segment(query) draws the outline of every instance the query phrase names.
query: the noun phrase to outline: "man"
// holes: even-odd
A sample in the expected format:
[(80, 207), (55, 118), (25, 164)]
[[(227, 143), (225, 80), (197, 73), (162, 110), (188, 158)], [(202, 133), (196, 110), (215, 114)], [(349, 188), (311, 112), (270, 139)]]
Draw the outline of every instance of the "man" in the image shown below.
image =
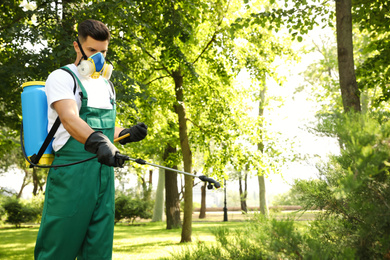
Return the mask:
[(65, 167), (52, 168), (48, 174), (45, 197), (45, 201), (40, 229), (38, 235), (35, 250), (35, 259), (89, 259), (112, 259), (112, 253), (114, 218), (114, 172), (113, 167), (122, 167), (126, 159), (112, 143), (113, 139), (129, 133), (128, 137), (120, 141), (121, 144), (139, 141), (145, 138), (148, 128), (142, 123), (127, 129), (115, 127), (115, 93), (108, 79), (111, 74), (112, 66), (105, 63), (104, 59), (107, 53), (110, 37), (110, 32), (104, 24), (95, 20), (86, 20), (78, 25), (78, 40), (72, 43), (77, 56), (74, 64), (70, 64), (65, 67), (68, 71), (59, 69), (51, 73), (46, 82), (46, 90), (48, 105), (49, 129), (59, 115), (61, 124), (56, 133), (53, 142), (53, 149), (55, 153), (54, 165), (67, 164), (89, 158), (97, 155), (96, 159)]

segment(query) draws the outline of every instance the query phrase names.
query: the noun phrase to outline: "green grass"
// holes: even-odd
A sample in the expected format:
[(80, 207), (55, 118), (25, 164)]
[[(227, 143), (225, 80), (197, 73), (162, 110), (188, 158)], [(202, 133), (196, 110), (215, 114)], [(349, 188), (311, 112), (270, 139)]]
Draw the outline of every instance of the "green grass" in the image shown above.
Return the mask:
[[(113, 260), (130, 259), (140, 259), (144, 260), (170, 257), (172, 252), (178, 252), (184, 247), (194, 245), (197, 243), (215, 243), (215, 238), (211, 231), (212, 227), (224, 226), (232, 228), (240, 228), (247, 224), (244, 220), (247, 218), (240, 213), (234, 212), (229, 212), (228, 217), (228, 222), (223, 222), (223, 213), (215, 214), (207, 213), (207, 219), (199, 219), (196, 213), (193, 215), (192, 236), (192, 243), (188, 243), (184, 244), (180, 243), (181, 235), (181, 229), (167, 230), (165, 222), (143, 222), (132, 225), (124, 224), (119, 224), (115, 226), (113, 255)], [(0, 228), (0, 259), (31, 260), (33, 257), (35, 242), (39, 227), (38, 225), (26, 226), (22, 228), (17, 228), (7, 225)], [(291, 217), (301, 222), (305, 222), (314, 218), (315, 212), (298, 213), (290, 212), (279, 212), (273, 214), (280, 218)]]
[(35, 241), (38, 231), (38, 226), (30, 227), (15, 228), (10, 226), (5, 227), (0, 229), (0, 259), (33, 259), (33, 254), (35, 245)]
[[(145, 260), (150, 259), (156, 259), (171, 256), (171, 252), (177, 252), (184, 246), (188, 246), (188, 243), (184, 244), (180, 244), (181, 233), (181, 229), (170, 230), (166, 230), (165, 223), (161, 222), (155, 223), (141, 223), (137, 225), (130, 225), (120, 224), (115, 226), (113, 256), (113, 259), (141, 259)], [(35, 241), (38, 231), (39, 226), (33, 226), (18, 228), (7, 226), (0, 229), (0, 259), (31, 260), (33, 256)], [(215, 239), (211, 232), (210, 228), (223, 225), (235, 228), (242, 226), (246, 222), (195, 222), (193, 225), (192, 236), (193, 244), (201, 242), (213, 242)]]
[(209, 243), (215, 242), (215, 238), (211, 232), (211, 228), (222, 225), (234, 228), (240, 227), (244, 225), (244, 222), (205, 222), (193, 223), (192, 230), (192, 243), (180, 244), (181, 234), (181, 229), (169, 230), (165, 229), (165, 223), (150, 223), (137, 226), (128, 226), (120, 225), (115, 228), (114, 241), (113, 259), (157, 259), (171, 256), (172, 252), (180, 251), (182, 247), (201, 242), (211, 242)]

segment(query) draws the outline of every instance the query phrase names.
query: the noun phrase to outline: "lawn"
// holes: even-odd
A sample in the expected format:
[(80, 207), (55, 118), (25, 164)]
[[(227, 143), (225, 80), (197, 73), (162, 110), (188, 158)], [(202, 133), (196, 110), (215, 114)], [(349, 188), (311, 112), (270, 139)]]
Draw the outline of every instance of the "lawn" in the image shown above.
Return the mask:
[[(192, 243), (180, 244), (181, 233), (181, 229), (167, 230), (165, 222), (138, 222), (133, 225), (124, 223), (115, 225), (113, 256), (113, 260), (130, 259), (140, 259), (144, 260), (153, 259), (157, 259), (171, 256), (172, 252), (180, 251), (182, 247), (198, 243), (213, 243), (215, 238), (211, 231), (213, 227), (224, 226), (232, 228), (239, 228), (247, 224), (244, 220), (247, 218), (238, 212), (228, 212), (228, 222), (223, 222), (223, 217), (222, 213), (213, 213), (209, 212), (206, 219), (198, 219), (198, 214), (193, 214), (192, 237)], [(9, 226), (4, 226), (0, 228), (0, 259), (6, 259), (29, 260), (33, 259), (33, 255), (36, 237), (38, 232), (39, 225), (31, 225), (20, 228), (16, 228)], [(279, 218), (290, 217), (304, 221), (313, 217), (313, 213), (308, 212), (303, 215), (292, 212), (286, 213), (281, 212), (277, 214)]]
[[(171, 256), (170, 252), (178, 251), (184, 245), (179, 243), (181, 236), (181, 229), (167, 230), (164, 222), (156, 222), (154, 223), (140, 223), (132, 225), (124, 224), (119, 224), (115, 226), (113, 255), (113, 259), (141, 259), (145, 260)], [(31, 260), (33, 256), (35, 241), (38, 231), (39, 226), (25, 226), (21, 228), (16, 228), (7, 226), (0, 229), (0, 259)], [(192, 238), (194, 243), (215, 241), (214, 237), (211, 232), (210, 228), (223, 225), (235, 228), (244, 225), (246, 222), (193, 222)]]
[[(119, 225), (115, 227), (113, 259), (137, 259), (148, 260), (157, 259), (171, 256), (171, 252), (177, 252), (184, 246), (188, 246), (188, 243), (184, 245), (180, 243), (181, 233), (181, 229), (171, 230), (165, 230), (165, 223), (158, 222), (160, 223), (152, 223), (142, 224), (139, 226), (131, 226)], [(193, 222), (192, 237), (192, 244), (199, 243), (210, 243), (215, 241), (215, 237), (211, 234), (211, 228), (219, 226), (225, 226), (234, 228), (238, 228), (244, 225), (246, 222)]]

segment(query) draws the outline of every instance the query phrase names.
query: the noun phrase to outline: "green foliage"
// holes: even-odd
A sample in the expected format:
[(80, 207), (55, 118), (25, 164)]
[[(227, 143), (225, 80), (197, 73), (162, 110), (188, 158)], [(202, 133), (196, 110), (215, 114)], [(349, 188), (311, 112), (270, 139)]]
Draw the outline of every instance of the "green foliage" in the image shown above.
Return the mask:
[(331, 243), (323, 239), (324, 233), (310, 233), (310, 227), (300, 225), (296, 222), (292, 220), (285, 220), (279, 221), (275, 219), (268, 219), (263, 216), (258, 214), (243, 227), (239, 229), (231, 229), (220, 227), (213, 230), (217, 243), (216, 245), (208, 245), (200, 243), (191, 248), (189, 247), (181, 252), (173, 255), (172, 259), (257, 259), (354, 259), (354, 253), (353, 249), (345, 248), (336, 243)]
[(362, 91), (364, 88), (375, 89), (380, 88), (380, 97), (375, 99), (374, 105), (377, 106), (383, 102), (389, 100), (390, 96), (388, 92), (390, 69), (390, 58), (389, 54), (390, 46), (390, 35), (388, 31), (390, 24), (390, 20), (388, 16), (390, 5), (388, 1), (384, 0), (373, 1), (355, 0), (353, 3), (353, 22), (358, 25), (360, 33), (367, 35), (369, 39), (366, 45), (359, 51), (368, 57), (359, 65), (356, 71), (357, 79), (359, 83), (359, 87)]
[(42, 211), (43, 211), (45, 195), (42, 193), (38, 193), (38, 194), (29, 199), (24, 201), (24, 204), (28, 207), (34, 210), (35, 214), (36, 213), (31, 220), (32, 222), (36, 223), (40, 223), (42, 215)]
[(0, 155), (3, 155), (0, 161), (0, 174), (9, 170), (13, 166), (23, 167), (25, 165), (25, 161), (23, 158), (21, 149), (19, 141), (19, 137), (16, 131), (11, 129), (8, 127), (2, 127), (0, 124)]
[(323, 218), (333, 220), (335, 225), (331, 229), (335, 240), (347, 247), (354, 248), (359, 259), (373, 259), (384, 258), (390, 251), (390, 220), (388, 216), (390, 212), (390, 184), (388, 159), (390, 158), (390, 122), (386, 119), (374, 114), (345, 114), (324, 121), (319, 127), (322, 133), (335, 136), (339, 139), (341, 148), (340, 155), (331, 156), (329, 162), (318, 167), (320, 173), (318, 180), (304, 181), (297, 181), (294, 188), (300, 193), (306, 209), (312, 208), (325, 209)]
[(20, 227), (22, 223), (25, 223), (31, 221), (36, 220), (39, 215), (42, 211), (38, 208), (33, 207), (29, 205), (25, 205), (20, 202), (20, 200), (14, 197), (10, 197), (4, 201), (2, 206), (4, 209), (7, 215), (6, 222), (9, 223), (13, 224), (17, 227)]
[(274, 206), (293, 205), (295, 206), (300, 205), (301, 205), (301, 194), (297, 191), (296, 191), (295, 187), (292, 187), (290, 190), (282, 194), (277, 194), (279, 195), (274, 196), (272, 203), (273, 207)]
[[(376, 107), (390, 98), (388, 87), (390, 71), (389, 51), (390, 47), (390, 38), (388, 30), (390, 22), (388, 15), (389, 8), (389, 2), (386, 0), (370, 1), (358, 0), (352, 0), (352, 15), (354, 32), (354, 59), (356, 67), (356, 77), (359, 89), (362, 93), (371, 90), (375, 95), (373, 98), (373, 105)], [(286, 23), (290, 33), (295, 39), (297, 35), (303, 35), (314, 28), (319, 26), (326, 27), (334, 27), (335, 22), (334, 17), (335, 13), (334, 6), (331, 2), (326, 0), (312, 1), (310, 4), (305, 1), (300, 1), (282, 0), (285, 4), (273, 10), (274, 14), (269, 15), (275, 23)], [(337, 63), (333, 63), (337, 59), (336, 50), (325, 46), (316, 46), (316, 48), (325, 58), (312, 70), (308, 70), (317, 75), (310, 80), (321, 79), (317, 83), (324, 87), (327, 93), (320, 93), (324, 99), (328, 95), (334, 95), (338, 79), (334, 73), (335, 69), (337, 75)], [(339, 98), (334, 97), (330, 105), (331, 107), (335, 101), (339, 110)]]
[(141, 196), (135, 192), (131, 192), (125, 193), (117, 192), (115, 200), (115, 223), (123, 219), (129, 219), (133, 224), (136, 218), (147, 219), (151, 219), (153, 215), (152, 214), (153, 206), (155, 201), (150, 200), (150, 196)]
[(0, 225), (3, 221), (3, 217), (7, 216), (6, 215), (6, 212), (3, 206), (4, 203), (7, 198), (3, 193), (1, 190), (0, 195)]

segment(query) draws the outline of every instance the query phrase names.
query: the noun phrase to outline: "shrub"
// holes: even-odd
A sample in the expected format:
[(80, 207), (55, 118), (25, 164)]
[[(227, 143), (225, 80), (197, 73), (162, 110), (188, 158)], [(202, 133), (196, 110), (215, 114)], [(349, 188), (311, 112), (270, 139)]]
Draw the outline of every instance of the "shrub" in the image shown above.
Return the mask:
[(9, 223), (13, 224), (17, 227), (20, 227), (22, 223), (25, 223), (33, 220), (37, 218), (37, 216), (41, 213), (35, 208), (31, 207), (27, 205), (23, 205), (20, 201), (20, 200), (14, 197), (9, 197), (3, 204), (3, 208), (4, 208), (7, 215), (6, 222)]
[(282, 194), (275, 195), (271, 204), (274, 206), (296, 206), (301, 205), (301, 198), (300, 200), (301, 194), (294, 189), (294, 187), (293, 186), (290, 190)]
[(244, 228), (236, 229), (229, 229), (222, 227), (214, 229), (213, 232), (216, 238), (216, 244), (210, 244), (198, 243), (194, 246), (188, 247), (181, 251), (173, 254), (172, 259), (197, 259), (216, 259), (220, 260), (235, 259), (239, 260), (254, 259), (354, 259), (354, 251), (348, 248), (344, 248), (335, 243), (326, 243), (321, 237), (324, 233), (315, 232), (311, 235), (309, 226), (302, 228), (302, 224), (299, 225), (292, 220), (286, 220), (280, 221), (272, 218), (268, 220), (258, 213)]
[(150, 197), (145, 198), (141, 198), (140, 196), (133, 193), (126, 194), (124, 193), (118, 193), (115, 200), (115, 223), (125, 218), (130, 219), (133, 224), (136, 218), (147, 219), (152, 219), (153, 201), (147, 198)]
[(25, 205), (30, 208), (33, 209), (36, 214), (34, 218), (31, 221), (38, 223), (41, 221), (42, 214), (44, 203), (44, 194), (42, 193), (37, 194), (39, 195), (34, 196), (30, 199), (26, 201), (25, 200)]

